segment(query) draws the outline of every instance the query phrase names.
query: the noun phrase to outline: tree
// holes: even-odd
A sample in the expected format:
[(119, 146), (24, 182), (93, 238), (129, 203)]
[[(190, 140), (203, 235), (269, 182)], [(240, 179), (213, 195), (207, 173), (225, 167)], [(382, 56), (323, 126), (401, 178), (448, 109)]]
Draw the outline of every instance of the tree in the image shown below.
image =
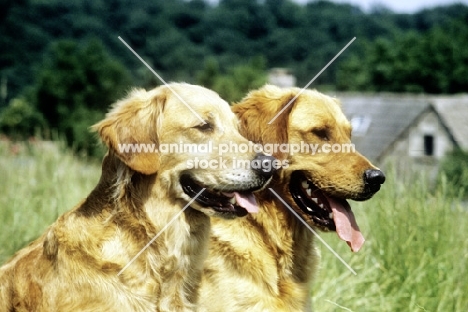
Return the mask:
[(204, 69), (197, 74), (197, 83), (202, 85), (207, 88), (213, 88), (216, 82), (216, 80), (219, 76), (220, 75), (220, 71), (218, 62), (215, 58), (211, 57), (205, 61), (205, 64)]
[(130, 85), (129, 75), (119, 62), (115, 61), (106, 53), (102, 44), (96, 40), (89, 41), (82, 47), (76, 42), (65, 40), (54, 44), (47, 60), (39, 73), (34, 94), (34, 101), (38, 110), (44, 115), (48, 127), (55, 129), (61, 134), (65, 135), (68, 144), (79, 150), (83, 150), (91, 153), (95, 152), (95, 143), (87, 128), (103, 117), (110, 104), (123, 95)]
[[(439, 92), (456, 92), (466, 87), (466, 31), (468, 16), (468, 6), (460, 4), (420, 11), (415, 14), (396, 14), (382, 9), (367, 14), (356, 6), (325, 1), (311, 1), (302, 5), (290, 0), (220, 0), (218, 5), (209, 0), (131, 0), (58, 1), (4, 0), (0, 6), (0, 76), (7, 81), (7, 96), (0, 106), (6, 105), (11, 99), (19, 97), (27, 87), (34, 83), (32, 72), (43, 68), (44, 52), (50, 57), (52, 53), (48, 48), (50, 42), (68, 40), (82, 43), (93, 37), (100, 39), (105, 47), (123, 64), (132, 70), (133, 85), (152, 86), (157, 82), (136, 57), (116, 37), (121, 36), (167, 80), (194, 82), (195, 73), (203, 69), (203, 60), (213, 56), (222, 70), (245, 64), (249, 59), (258, 55), (264, 56), (270, 67), (288, 67), (294, 72), (299, 85), (304, 85), (335, 56), (338, 51), (355, 36), (357, 40), (319, 78), (316, 83), (331, 85), (341, 78), (341, 88), (359, 88), (363, 86), (369, 90), (401, 90)], [(422, 67), (411, 68), (404, 61), (396, 63), (399, 55), (413, 63), (424, 62), (427, 73), (417, 73)], [(364, 67), (360, 73), (358, 86), (352, 86), (356, 65), (356, 60), (360, 60)], [(391, 61), (379, 60), (379, 48), (390, 47)], [(459, 25), (450, 27), (444, 26), (457, 18)], [(379, 42), (367, 49), (363, 42), (376, 42), (377, 38)], [(363, 81), (364, 76), (377, 78), (376, 86), (372, 80)], [(416, 39), (406, 35), (410, 30), (416, 34)], [(441, 30), (432, 32), (433, 39), (428, 35), (436, 26)], [(428, 70), (433, 66), (439, 67), (444, 64), (441, 70)], [(418, 57), (405, 54), (407, 48)], [(387, 46), (381, 46), (381, 40), (389, 42)], [(342, 62), (344, 69), (336, 71)], [(345, 65), (347, 58), (353, 65)], [(394, 65), (404, 69), (393, 70)], [(407, 77), (411, 79), (410, 83), (405, 82)], [(348, 57), (355, 52), (354, 59)]]
[(343, 63), (338, 72), (338, 87), (343, 90), (363, 90), (401, 92), (450, 93), (465, 92), (468, 88), (468, 51), (466, 47), (466, 38), (468, 38), (468, 26), (461, 20), (454, 20), (447, 24), (435, 27), (424, 33), (409, 32), (398, 36), (393, 40), (385, 39), (379, 39), (369, 45), (363, 57), (354, 56)]
[(216, 60), (211, 58), (206, 61), (204, 70), (197, 75), (197, 83), (214, 90), (224, 99), (230, 103), (239, 100), (251, 90), (258, 88), (265, 84), (267, 80), (265, 72), (266, 72), (266, 60), (262, 57), (253, 57), (248, 63), (234, 66), (227, 69), (225, 73), (222, 73)]
[(45, 124), (45, 119), (39, 111), (24, 98), (16, 98), (11, 100), (8, 106), (1, 111), (0, 118), (0, 131), (9, 136), (15, 139), (24, 139), (37, 134), (37, 132), (44, 128)]

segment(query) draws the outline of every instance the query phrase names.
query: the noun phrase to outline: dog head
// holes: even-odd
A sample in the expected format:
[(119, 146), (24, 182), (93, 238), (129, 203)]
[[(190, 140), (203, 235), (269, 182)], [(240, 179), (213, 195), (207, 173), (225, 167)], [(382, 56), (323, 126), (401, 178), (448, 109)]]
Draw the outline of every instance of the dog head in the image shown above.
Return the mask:
[[(380, 188), (385, 179), (384, 174), (367, 159), (356, 151), (351, 142), (351, 126), (341, 109), (339, 101), (313, 90), (303, 90), (296, 88), (283, 89), (272, 86), (266, 86), (249, 94), (238, 104), (233, 106), (233, 110), (241, 120), (243, 134), (252, 141), (274, 148), (270, 151), (280, 159), (287, 159), (289, 165), (278, 173), (275, 183), (276, 188), (280, 189), (280, 195), (310, 224), (326, 231), (336, 231), (340, 238), (346, 241), (354, 252), (358, 250), (364, 241), (347, 199), (358, 200), (366, 200), (372, 197)], [(286, 144), (287, 148), (280, 148), (281, 144)]]
[[(105, 119), (94, 126), (111, 153), (120, 159), (123, 164), (133, 172), (145, 175), (155, 175), (160, 186), (169, 197), (191, 203), (192, 207), (212, 216), (219, 216), (227, 218), (244, 215), (258, 209), (251, 192), (261, 189), (270, 179), (273, 171), (260, 166), (251, 166), (252, 162), (260, 162), (264, 165), (273, 160), (263, 155), (258, 155), (253, 150), (243, 153), (238, 150), (231, 151), (225, 147), (249, 145), (248, 141), (238, 133), (238, 119), (231, 111), (228, 104), (214, 92), (202, 87), (181, 83), (175, 83), (159, 87), (149, 91), (138, 89), (133, 91), (124, 99), (116, 103)], [(246, 166), (237, 166), (241, 160)]]

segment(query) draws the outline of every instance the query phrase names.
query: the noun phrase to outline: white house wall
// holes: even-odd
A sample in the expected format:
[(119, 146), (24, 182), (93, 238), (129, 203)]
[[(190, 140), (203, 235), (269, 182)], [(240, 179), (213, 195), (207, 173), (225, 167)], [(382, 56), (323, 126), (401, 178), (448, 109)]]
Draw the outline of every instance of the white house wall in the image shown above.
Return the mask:
[(433, 157), (439, 160), (448, 152), (453, 149), (453, 144), (451, 141), (450, 137), (445, 128), (441, 123), (440, 120), (433, 110), (429, 110), (424, 113), (414, 125), (410, 127), (408, 138), (408, 148), (407, 152), (410, 157), (431, 157), (424, 154), (424, 135), (432, 135), (434, 139), (434, 150)]
[[(418, 172), (418, 173), (425, 172), (428, 177), (432, 179), (436, 176), (438, 169), (439, 161), (445, 154), (453, 149), (453, 144), (449, 134), (432, 108), (424, 112), (391, 146), (382, 157), (380, 162), (385, 168), (390, 164), (401, 174), (406, 173), (410, 174)], [(426, 156), (424, 152), (424, 135), (432, 135), (434, 138), (434, 152), (433, 156)]]

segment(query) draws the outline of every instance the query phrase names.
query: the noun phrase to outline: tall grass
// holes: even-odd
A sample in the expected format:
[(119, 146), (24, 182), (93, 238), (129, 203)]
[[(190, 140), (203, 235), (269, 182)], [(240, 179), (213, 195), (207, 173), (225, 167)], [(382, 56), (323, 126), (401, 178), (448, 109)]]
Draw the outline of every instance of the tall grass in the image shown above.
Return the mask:
[(445, 182), (430, 190), (423, 177), (406, 184), (399, 179), (395, 173), (391, 172), (381, 190), (371, 201), (359, 203), (352, 202), (353, 210), (367, 240), (362, 249), (357, 254), (351, 254), (345, 243), (338, 240), (333, 233), (322, 235), (329, 243), (358, 274), (353, 274), (327, 250), (321, 245), (321, 270), (313, 288), (314, 307), (316, 311), (461, 311), (468, 311), (468, 219), (467, 206), (463, 208), (461, 202), (450, 198), (449, 194), (453, 194)]
[[(320, 234), (328, 243), (358, 274), (353, 274), (321, 244), (317, 242), (322, 254), (321, 268), (312, 290), (314, 311), (370, 311), (442, 311), (468, 312), (468, 214), (459, 201), (450, 198), (451, 190), (443, 183), (437, 187), (429, 189), (424, 179), (403, 182), (395, 174), (387, 172), (387, 180), (382, 189), (373, 199), (363, 203), (352, 202), (353, 210), (367, 241), (358, 253), (352, 254), (346, 244), (338, 239), (334, 233)], [(96, 183), (100, 174), (100, 166), (77, 158), (59, 147), (46, 145), (14, 145), (0, 142), (0, 262), (2, 263), (17, 250), (38, 236), (63, 212), (70, 209), (89, 193)]]
[(48, 142), (33, 142), (26, 144), (17, 144), (5, 141), (0, 141), (0, 263), (2, 263), (16, 251), (39, 236), (59, 215), (70, 209), (88, 194), (97, 183), (100, 173), (100, 168), (97, 163), (81, 161), (65, 150), (62, 146)]

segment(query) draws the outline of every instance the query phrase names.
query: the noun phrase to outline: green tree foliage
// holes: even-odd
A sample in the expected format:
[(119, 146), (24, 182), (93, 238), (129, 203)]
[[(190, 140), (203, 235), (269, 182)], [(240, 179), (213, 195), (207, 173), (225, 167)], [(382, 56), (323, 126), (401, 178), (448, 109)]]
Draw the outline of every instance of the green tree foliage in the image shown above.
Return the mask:
[(468, 40), (468, 25), (461, 20), (455, 20), (445, 25), (434, 27), (422, 35), (415, 32), (409, 32), (399, 36), (393, 40), (385, 39), (379, 39), (366, 47), (365, 57), (360, 60), (355, 56), (343, 63), (338, 74), (337, 86), (343, 90), (359, 90), (405, 92), (448, 93), (466, 92), (468, 88), (468, 51), (466, 47)]
[(101, 43), (96, 40), (92, 40), (82, 47), (77, 42), (65, 40), (57, 42), (53, 47), (42, 69), (39, 73), (33, 98), (37, 109), (43, 114), (48, 126), (52, 129), (56, 129), (65, 136), (68, 144), (79, 150), (84, 150), (92, 153), (94, 151), (95, 141), (88, 130), (89, 126), (101, 119), (111, 103), (120, 97), (129, 89), (130, 83), (127, 72), (120, 63), (112, 59), (105, 51)]
[[(318, 0), (301, 5), (291, 0), (220, 0), (218, 5), (202, 0), (94, 0), (46, 0), (5, 0), (0, 6), (0, 78), (7, 83), (7, 97), (2, 93), (0, 108), (5, 107), (12, 99), (24, 98), (44, 116), (47, 126), (65, 133), (69, 142), (78, 148), (89, 149), (87, 141), (78, 129), (85, 129), (106, 110), (108, 105), (130, 85), (151, 88), (161, 82), (118, 40), (119, 35), (167, 81), (184, 81), (203, 84), (216, 90), (228, 100), (237, 100), (251, 88), (255, 88), (265, 81), (265, 69), (275, 67), (288, 67), (297, 78), (298, 86), (304, 85), (322, 69), (354, 36), (358, 39), (313, 83), (348, 90), (401, 91), (439, 93), (466, 92), (468, 7), (461, 4), (424, 10), (415, 14), (395, 14), (377, 5), (369, 14), (354, 5)], [(34, 96), (30, 96), (27, 90), (35, 90)], [(258, 56), (260, 61), (257, 65), (253, 60)], [(124, 74), (123, 66), (129, 70), (129, 74)]]
[(42, 114), (29, 102), (23, 98), (15, 98), (10, 101), (9, 105), (0, 112), (0, 131), (9, 136), (16, 139), (23, 139), (38, 134), (45, 127), (46, 123)]
[[(179, 80), (194, 81), (197, 72), (203, 69), (204, 60), (209, 57), (215, 57), (222, 68), (244, 64), (248, 59), (262, 54), (270, 67), (290, 67), (298, 79), (298, 85), (304, 85), (348, 42), (354, 37), (358, 38), (342, 56), (320, 76), (316, 83), (323, 84), (337, 84), (337, 76), (343, 78), (338, 81), (342, 88), (353, 88), (346, 70), (337, 73), (338, 64), (344, 62), (350, 53), (357, 53), (357, 59), (365, 60), (369, 51), (366, 44), (379, 38), (388, 40), (393, 48), (410, 29), (420, 36), (421, 32), (430, 31), (435, 25), (443, 25), (454, 19), (460, 19), (462, 24), (467, 24), (468, 7), (460, 4), (421, 11), (415, 14), (395, 14), (386, 9), (377, 7), (370, 13), (364, 13), (359, 7), (327, 1), (312, 1), (302, 6), (290, 0), (220, 0), (218, 6), (202, 0), (152, 0), (111, 0), (35, 1), (29, 0), (13, 1), (9, 0), (2, 4), (0, 27), (0, 45), (5, 48), (0, 50), (0, 74), (8, 79), (8, 100), (15, 97), (22, 92), (22, 88), (33, 83), (31, 72), (41, 70), (42, 55), (55, 40), (70, 39), (84, 42), (93, 37), (100, 38), (106, 49), (132, 72), (134, 84), (150, 87), (156, 82), (141, 63), (122, 44), (117, 37), (121, 36), (167, 80)], [(453, 26), (454, 38), (463, 42), (464, 34)], [(446, 90), (452, 87), (441, 87), (431, 91)], [(378, 80), (381, 74), (378, 70), (375, 74)], [(412, 83), (408, 88), (420, 88)], [(372, 66), (371, 62), (366, 60), (365, 65)]]
[(216, 60), (211, 58), (206, 61), (204, 69), (197, 74), (197, 83), (212, 89), (220, 94), (220, 96), (230, 103), (237, 101), (244, 97), (248, 91), (258, 88), (265, 84), (267, 82), (266, 71), (266, 60), (262, 57), (254, 57), (247, 63), (228, 68), (225, 73), (222, 73)]

